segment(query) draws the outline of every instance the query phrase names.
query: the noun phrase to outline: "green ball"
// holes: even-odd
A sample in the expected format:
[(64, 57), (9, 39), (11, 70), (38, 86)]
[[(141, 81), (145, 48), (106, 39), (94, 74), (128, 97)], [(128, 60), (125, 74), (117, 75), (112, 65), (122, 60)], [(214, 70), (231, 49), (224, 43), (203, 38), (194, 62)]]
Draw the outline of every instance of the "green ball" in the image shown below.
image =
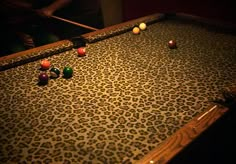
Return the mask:
[(73, 73), (73, 69), (70, 67), (65, 67), (63, 70), (63, 74), (65, 78), (69, 78), (72, 77)]

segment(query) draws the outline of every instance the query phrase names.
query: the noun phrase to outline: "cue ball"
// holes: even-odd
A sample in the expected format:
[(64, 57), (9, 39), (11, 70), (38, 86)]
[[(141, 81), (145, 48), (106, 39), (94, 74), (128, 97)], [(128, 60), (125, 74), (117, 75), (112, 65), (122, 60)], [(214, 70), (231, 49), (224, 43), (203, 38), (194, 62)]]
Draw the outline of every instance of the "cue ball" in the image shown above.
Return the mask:
[(86, 52), (86, 51), (85, 47), (80, 47), (80, 49), (79, 47), (77, 51), (79, 56), (85, 56)]
[(168, 43), (169, 48), (173, 49), (177, 47), (176, 45), (176, 41), (174, 40), (170, 40)]
[(134, 27), (132, 31), (134, 35), (135, 34), (139, 34), (140, 33), (140, 29), (138, 27)]
[(141, 30), (146, 30), (147, 27), (145, 23), (141, 23), (140, 22), (139, 27)]
[(49, 78), (47, 74), (48, 73), (40, 73), (38, 77), (39, 78), (39, 82), (44, 84), (48, 83)]
[(58, 78), (60, 74), (60, 70), (57, 68), (54, 67), (50, 69), (50, 77), (53, 78)]
[(40, 64), (41, 68), (44, 70), (46, 70), (50, 68), (51, 63), (47, 60), (45, 59), (46, 60), (42, 60)]
[(69, 78), (72, 77), (73, 73), (73, 69), (70, 67), (64, 67), (63, 72), (63, 74), (65, 78)]

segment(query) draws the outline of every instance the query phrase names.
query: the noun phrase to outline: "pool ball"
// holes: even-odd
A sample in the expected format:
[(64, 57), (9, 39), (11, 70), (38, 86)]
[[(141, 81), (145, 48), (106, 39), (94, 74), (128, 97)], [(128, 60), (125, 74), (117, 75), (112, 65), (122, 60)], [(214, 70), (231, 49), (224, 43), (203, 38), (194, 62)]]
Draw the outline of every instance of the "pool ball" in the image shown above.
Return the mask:
[(39, 83), (44, 84), (48, 83), (49, 78), (47, 74), (48, 73), (42, 72), (44, 73), (40, 73), (38, 77), (39, 79)]
[(85, 56), (86, 52), (86, 51), (85, 47), (80, 47), (80, 49), (79, 47), (77, 51), (79, 56)]
[(65, 78), (69, 78), (72, 77), (73, 73), (73, 69), (70, 67), (64, 67), (63, 72), (63, 74)]
[(60, 70), (54, 67), (50, 69), (50, 77), (53, 78), (58, 78), (60, 75)]
[(41, 68), (41, 69), (45, 70), (49, 69), (51, 64), (50, 65), (50, 61), (49, 61), (45, 59), (46, 60), (42, 60), (40, 64)]
[(141, 23), (140, 22), (139, 27), (141, 30), (146, 30), (147, 27), (145, 23)]
[(133, 34), (139, 34), (140, 33), (140, 29), (138, 27), (134, 27), (132, 30)]
[(177, 47), (176, 42), (175, 40), (170, 40), (168, 43), (169, 48), (173, 49)]

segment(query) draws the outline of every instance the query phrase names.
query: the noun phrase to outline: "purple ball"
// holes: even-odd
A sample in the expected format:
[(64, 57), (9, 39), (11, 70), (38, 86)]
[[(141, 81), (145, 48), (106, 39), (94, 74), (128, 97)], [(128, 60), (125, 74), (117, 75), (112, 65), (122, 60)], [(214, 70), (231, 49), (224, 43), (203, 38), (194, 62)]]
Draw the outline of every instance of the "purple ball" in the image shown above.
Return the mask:
[(42, 83), (47, 83), (49, 79), (49, 75), (48, 77), (47, 73), (40, 73), (38, 79), (39, 77), (39, 82)]

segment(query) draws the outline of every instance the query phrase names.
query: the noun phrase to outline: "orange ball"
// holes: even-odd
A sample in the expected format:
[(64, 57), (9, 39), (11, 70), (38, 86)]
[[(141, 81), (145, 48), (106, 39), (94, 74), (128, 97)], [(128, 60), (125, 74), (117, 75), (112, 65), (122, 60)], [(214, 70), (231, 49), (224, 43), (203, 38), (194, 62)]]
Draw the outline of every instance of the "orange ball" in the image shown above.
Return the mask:
[(134, 35), (135, 34), (139, 34), (140, 33), (140, 29), (138, 27), (134, 27), (132, 31)]
[(42, 60), (40, 64), (41, 68), (44, 70), (49, 69), (51, 64), (48, 60), (44, 59), (46, 60)]

